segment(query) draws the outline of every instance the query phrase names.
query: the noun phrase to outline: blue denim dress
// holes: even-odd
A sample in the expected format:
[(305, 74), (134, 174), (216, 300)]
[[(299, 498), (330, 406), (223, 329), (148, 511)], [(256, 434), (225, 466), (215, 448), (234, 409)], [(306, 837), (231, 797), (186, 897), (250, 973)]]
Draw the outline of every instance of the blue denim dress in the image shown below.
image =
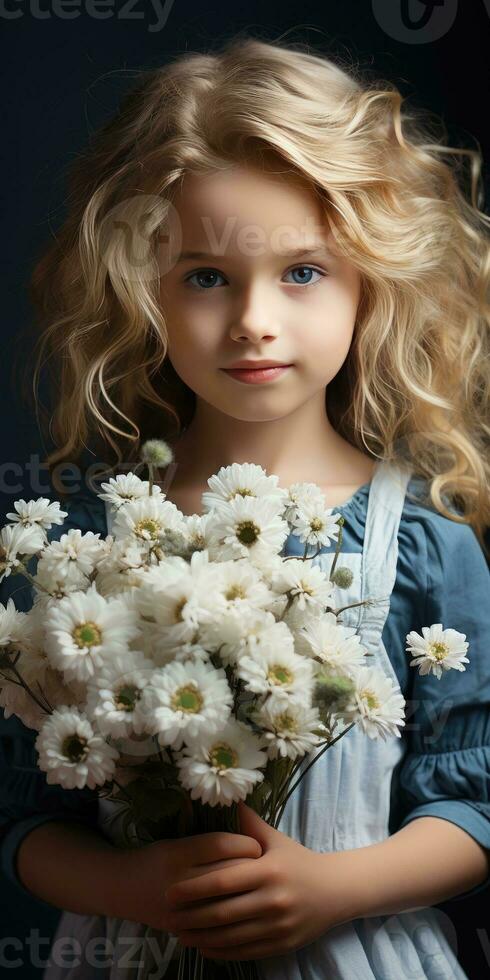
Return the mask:
[[(451, 922), (440, 910), (429, 906), (391, 915), (356, 919), (329, 930), (313, 942), (293, 953), (256, 961), (261, 980), (469, 980), (457, 960)], [(278, 829), (313, 850), (323, 852), (359, 848), (385, 840), (389, 835), (390, 795), (392, 773), (404, 754), (403, 739), (393, 736), (372, 740), (356, 725), (309, 769), (287, 803)], [(341, 565), (350, 567), (354, 575), (351, 588), (337, 591), (336, 608), (371, 598), (377, 600), (374, 605), (356, 605), (340, 614), (343, 625), (355, 628), (370, 655), (370, 664), (379, 668), (400, 686), (381, 637), (396, 576), (398, 552), (398, 530), (410, 473), (400, 466), (379, 462), (375, 468), (369, 494), (363, 553), (342, 553)], [(154, 980), (175, 974), (179, 950), (177, 938), (127, 920), (62, 912), (53, 944), (63, 937), (76, 937), (82, 952), (79, 963), (69, 967), (54, 962), (45, 969), (43, 980)], [(118, 803), (99, 799), (99, 827), (117, 845), (119, 837)], [(322, 553), (313, 561), (329, 573), (334, 554)], [(99, 942), (99, 957), (95, 967), (88, 953)], [(102, 967), (101, 944), (107, 942), (106, 966)], [(109, 534), (112, 516), (106, 507)], [(311, 758), (304, 760), (300, 772), (307, 766)]]

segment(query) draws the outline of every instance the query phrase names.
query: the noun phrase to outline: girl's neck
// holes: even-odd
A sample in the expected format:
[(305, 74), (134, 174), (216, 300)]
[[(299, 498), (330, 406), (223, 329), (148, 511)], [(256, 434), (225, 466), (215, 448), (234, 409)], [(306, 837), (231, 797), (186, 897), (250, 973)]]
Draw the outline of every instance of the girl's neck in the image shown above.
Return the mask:
[[(209, 459), (199, 452), (195, 442), (187, 429), (171, 444), (175, 460), (164, 470), (159, 471), (156, 481), (168, 498), (185, 513), (201, 513), (201, 497), (203, 492), (209, 489), (207, 480), (222, 467), (234, 463), (252, 462), (262, 466), (268, 475), (276, 474), (279, 478), (279, 484), (284, 487), (296, 482), (315, 482), (325, 495), (327, 506), (332, 507), (342, 504), (358, 489), (371, 480), (377, 460), (353, 446), (336, 433), (336, 452), (335, 456), (328, 450), (312, 452), (309, 456), (302, 452), (301, 458), (284, 460), (280, 466), (269, 465), (254, 450), (250, 454), (238, 449), (228, 456), (224, 453), (219, 456), (219, 462), (211, 463), (211, 453)], [(342, 451), (340, 456), (339, 445)]]

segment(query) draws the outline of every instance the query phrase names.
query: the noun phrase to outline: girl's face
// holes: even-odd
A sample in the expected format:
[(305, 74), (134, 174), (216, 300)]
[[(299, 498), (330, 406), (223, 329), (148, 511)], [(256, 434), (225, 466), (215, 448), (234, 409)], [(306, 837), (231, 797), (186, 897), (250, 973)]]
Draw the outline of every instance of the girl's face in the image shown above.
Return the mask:
[[(360, 274), (352, 264), (338, 254), (318, 200), (310, 190), (288, 176), (268, 175), (252, 168), (236, 167), (227, 172), (201, 177), (187, 175), (174, 205), (181, 236), (177, 255), (169, 245), (165, 257), (165, 270), (160, 279), (160, 299), (169, 334), (168, 356), (175, 371), (196, 395), (222, 414), (251, 423), (287, 416), (324, 389), (339, 371), (349, 351), (360, 295)], [(223, 371), (241, 359), (275, 361), (292, 366), (265, 384), (246, 384)]]

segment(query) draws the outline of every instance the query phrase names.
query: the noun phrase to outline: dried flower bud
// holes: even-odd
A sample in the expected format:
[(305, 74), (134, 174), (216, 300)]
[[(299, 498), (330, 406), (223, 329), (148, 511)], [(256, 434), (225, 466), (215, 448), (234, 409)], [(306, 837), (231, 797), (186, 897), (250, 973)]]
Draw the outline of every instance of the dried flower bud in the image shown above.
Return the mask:
[(143, 444), (140, 451), (140, 458), (146, 465), (150, 465), (154, 467), (166, 467), (173, 461), (174, 457), (173, 453), (170, 447), (164, 440), (154, 439), (149, 439)]
[(346, 676), (332, 673), (326, 667), (322, 667), (316, 676), (315, 681), (315, 685), (312, 698), (312, 705), (318, 708), (322, 721), (326, 724), (323, 714), (324, 712), (328, 713), (332, 711), (339, 712), (344, 708), (353, 693), (355, 685), (352, 679)]
[(353, 573), (349, 568), (345, 566), (341, 566), (335, 570), (333, 575), (332, 580), (337, 587), (342, 588), (348, 588), (352, 584), (353, 578)]

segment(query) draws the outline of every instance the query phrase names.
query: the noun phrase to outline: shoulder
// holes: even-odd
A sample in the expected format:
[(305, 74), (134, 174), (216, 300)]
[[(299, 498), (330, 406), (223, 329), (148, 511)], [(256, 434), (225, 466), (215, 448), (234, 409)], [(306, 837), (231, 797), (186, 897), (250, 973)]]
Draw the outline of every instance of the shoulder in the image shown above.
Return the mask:
[(430, 566), (451, 564), (458, 560), (463, 562), (465, 566), (472, 565), (480, 571), (488, 568), (485, 557), (473, 527), (456, 519), (457, 513), (453, 508), (449, 508), (455, 515), (454, 519), (441, 514), (426, 497), (426, 482), (417, 477), (410, 480), (400, 521), (399, 536), (406, 546), (412, 547), (418, 555), (420, 551)]
[(62, 525), (53, 526), (48, 535), (49, 540), (57, 540), (70, 529), (79, 529), (83, 533), (90, 531), (97, 533), (104, 537), (108, 534), (107, 523), (104, 501), (94, 492), (84, 487), (76, 490), (62, 499), (58, 498), (61, 509), (68, 514)]

